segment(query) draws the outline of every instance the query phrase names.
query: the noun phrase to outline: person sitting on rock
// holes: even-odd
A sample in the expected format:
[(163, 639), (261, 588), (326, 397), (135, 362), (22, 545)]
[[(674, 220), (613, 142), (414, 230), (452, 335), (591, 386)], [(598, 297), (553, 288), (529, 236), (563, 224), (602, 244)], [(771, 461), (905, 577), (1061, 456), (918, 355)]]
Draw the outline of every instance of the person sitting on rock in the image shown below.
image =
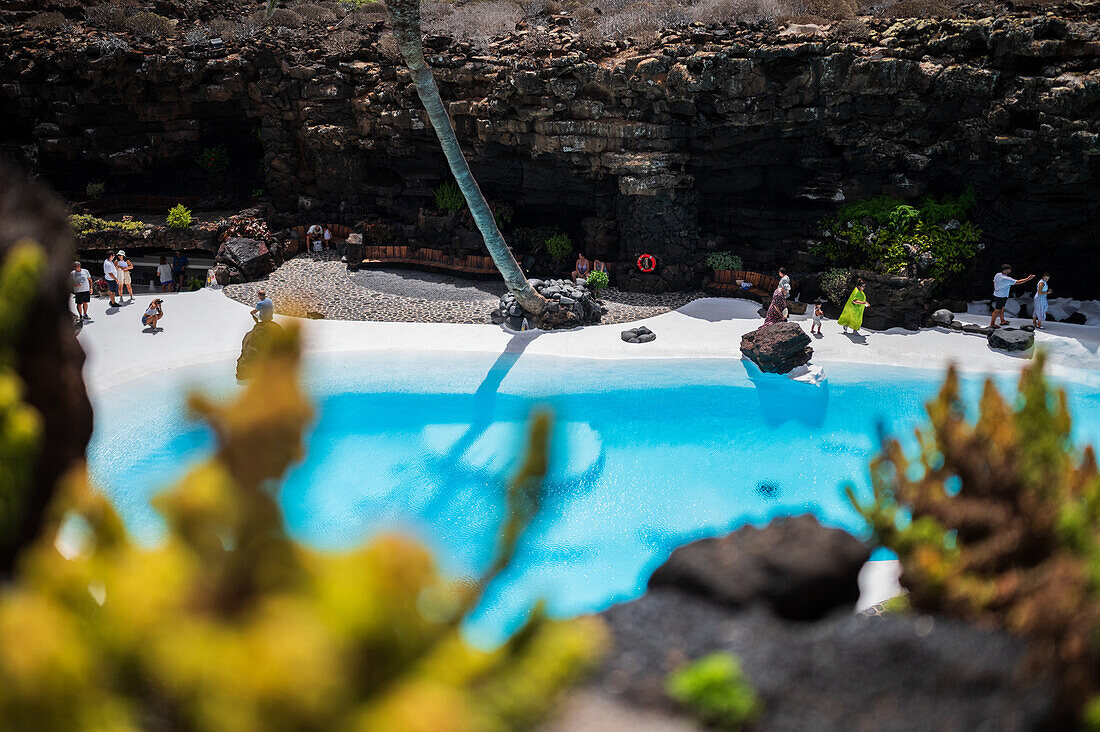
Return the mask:
[(146, 327), (148, 332), (156, 332), (158, 329), (158, 323), (164, 316), (162, 308), (163, 301), (158, 298), (153, 300), (141, 318), (142, 325)]
[(787, 297), (789, 294), (790, 288), (789, 283), (785, 285), (779, 285), (774, 292), (765, 317), (764, 326), (772, 325), (787, 320)]
[(591, 264), (585, 257), (583, 253), (579, 253), (575, 269), (572, 273), (572, 278), (574, 281), (580, 279), (586, 279), (589, 272)]
[(262, 289), (257, 292), (258, 301), (255, 308), (250, 313), (253, 319), (256, 323), (265, 322), (269, 322), (273, 319), (274, 307), (273, 302), (267, 298), (265, 291)]
[(306, 237), (307, 249), (310, 252), (320, 252), (323, 247), (323, 235), (322, 226), (315, 224), (309, 227)]
[(601, 272), (609, 275), (606, 263), (598, 259), (594, 259), (592, 263), (592, 271), (597, 272)]

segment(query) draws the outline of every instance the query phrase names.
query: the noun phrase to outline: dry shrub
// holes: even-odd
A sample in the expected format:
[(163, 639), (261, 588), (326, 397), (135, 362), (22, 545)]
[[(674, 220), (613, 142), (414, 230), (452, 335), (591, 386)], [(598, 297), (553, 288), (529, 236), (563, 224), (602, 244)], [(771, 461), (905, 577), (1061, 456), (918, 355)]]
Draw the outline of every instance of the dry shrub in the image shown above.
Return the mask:
[(937, 0), (900, 0), (885, 7), (881, 12), (881, 17), (890, 18), (931, 18), (948, 16), (952, 14), (950, 7), (944, 3)]
[(295, 12), (291, 10), (283, 8), (278, 8), (271, 14), (270, 18), (265, 18), (263, 13), (258, 13), (260, 21), (265, 25), (295, 29), (302, 27), (302, 18)]
[(199, 24), (187, 32), (184, 36), (185, 43), (195, 45), (206, 43), (210, 37), (210, 30), (206, 25)]
[(840, 21), (833, 26), (831, 33), (835, 36), (843, 40), (863, 42), (870, 41), (872, 36), (872, 32), (870, 27), (864, 20), (857, 18), (848, 18)]
[[(518, 6), (507, 0), (483, 0), (473, 4), (455, 7), (448, 14), (443, 14), (440, 8), (432, 8), (433, 13), (440, 13), (439, 17), (429, 19), (425, 25), (429, 31), (451, 36), (457, 40), (467, 42), (478, 48), (485, 48), (490, 38), (513, 31), (516, 25), (522, 18), (522, 12)], [(439, 2), (430, 5), (441, 5)]]
[(687, 11), (678, 5), (647, 1), (633, 3), (615, 12), (608, 12), (595, 18), (588, 27), (582, 30), (582, 34), (588, 41), (601, 42), (606, 39), (617, 40), (634, 39), (641, 45), (647, 45), (656, 41), (661, 30), (685, 26), (693, 20)]
[(780, 7), (784, 15), (790, 16), (795, 19), (820, 20), (840, 20), (853, 17), (857, 8), (853, 0), (780, 0)]
[(715, 22), (724, 23), (752, 23), (765, 20), (774, 20), (780, 13), (780, 8), (778, 0), (702, 0), (687, 10), (694, 21), (708, 23)]
[(330, 9), (321, 5), (315, 4), (304, 4), (293, 7), (293, 12), (297, 13), (305, 24), (314, 25), (330, 25), (336, 22), (337, 18), (336, 13)]
[(527, 18), (536, 17), (546, 12), (548, 4), (548, 0), (521, 0), (518, 4), (523, 15)]
[(174, 26), (168, 18), (151, 12), (142, 11), (134, 14), (127, 19), (127, 25), (131, 32), (140, 38), (157, 39), (170, 34)]
[(324, 49), (330, 53), (335, 54), (350, 54), (359, 50), (362, 42), (362, 37), (359, 33), (352, 31), (337, 31), (326, 37), (323, 42)]
[(396, 39), (390, 31), (386, 30), (381, 35), (377, 43), (378, 51), (383, 57), (392, 61), (397, 61), (401, 60), (401, 54)]
[(53, 11), (49, 12), (40, 13), (30, 18), (25, 25), (26, 28), (48, 31), (58, 31), (71, 29), (72, 25), (70, 21), (60, 12)]
[(115, 30), (120, 30), (125, 27), (126, 19), (124, 9), (115, 3), (107, 3), (86, 8), (85, 17), (88, 23), (94, 27)]
[(212, 34), (222, 36), (229, 33), (237, 24), (234, 22), (229, 20), (223, 16), (218, 16), (210, 22), (209, 27)]

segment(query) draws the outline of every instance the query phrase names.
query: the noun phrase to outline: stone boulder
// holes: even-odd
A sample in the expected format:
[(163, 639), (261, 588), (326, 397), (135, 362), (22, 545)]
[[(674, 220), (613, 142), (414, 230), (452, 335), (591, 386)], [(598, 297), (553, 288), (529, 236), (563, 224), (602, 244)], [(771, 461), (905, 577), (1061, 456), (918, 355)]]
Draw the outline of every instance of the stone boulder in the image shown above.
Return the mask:
[(645, 343), (654, 341), (657, 337), (651, 330), (644, 326), (641, 326), (637, 328), (625, 330), (621, 332), (621, 337), (624, 342), (631, 343)]
[(261, 349), (274, 335), (282, 333), (283, 329), (279, 324), (273, 321), (260, 321), (244, 337), (242, 344), (242, 350), (236, 364), (236, 378), (241, 381), (249, 379), (257, 356)]
[(246, 281), (251, 281), (262, 278), (271, 272), (275, 266), (274, 259), (267, 245), (262, 240), (240, 237), (230, 237), (222, 243), (215, 258), (217, 263), (225, 264), (238, 269)]
[(511, 330), (521, 330), (525, 319), (529, 327), (547, 330), (567, 328), (598, 323), (605, 311), (596, 298), (595, 294), (584, 281), (531, 279), (530, 284), (550, 302), (542, 314), (537, 316), (524, 310), (510, 291), (501, 296), (498, 307), (490, 315), (493, 323), (501, 323)]
[(883, 330), (895, 327), (900, 327), (910, 330), (918, 330), (928, 310), (932, 291), (935, 283), (934, 279), (877, 274), (872, 272), (858, 270), (853, 273), (865, 281), (865, 290), (870, 306), (864, 313), (863, 326), (872, 330)]
[(932, 313), (932, 314), (929, 318), (930, 323), (934, 325), (945, 326), (950, 326), (954, 319), (954, 315), (952, 311), (945, 308), (941, 308)]
[(813, 353), (810, 338), (797, 323), (783, 322), (767, 326), (763, 326), (742, 336), (740, 348), (742, 354), (757, 365), (762, 372), (784, 374), (809, 362)]
[(823, 527), (811, 514), (774, 521), (763, 529), (746, 526), (724, 537), (703, 539), (678, 548), (650, 579), (649, 587), (670, 585), (730, 606), (762, 605), (781, 617), (799, 620), (818, 619), (837, 607), (853, 608), (859, 596), (858, 573), (870, 555), (870, 549), (845, 531)]
[(990, 347), (995, 349), (1007, 351), (1026, 351), (1032, 347), (1034, 343), (1034, 333), (1021, 330), (996, 329), (988, 335), (988, 342)]

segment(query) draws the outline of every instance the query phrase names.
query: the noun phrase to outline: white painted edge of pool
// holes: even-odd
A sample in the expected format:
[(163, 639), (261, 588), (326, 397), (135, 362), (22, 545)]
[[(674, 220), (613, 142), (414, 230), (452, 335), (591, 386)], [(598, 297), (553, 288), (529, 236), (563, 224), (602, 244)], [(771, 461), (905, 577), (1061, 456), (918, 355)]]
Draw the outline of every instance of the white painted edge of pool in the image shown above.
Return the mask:
[[(279, 316), (279, 322), (300, 324), (307, 354), (417, 350), (440, 353), (479, 352), (498, 354), (505, 352), (601, 359), (740, 359), (740, 336), (761, 324), (755, 304), (742, 300), (706, 297), (676, 310), (631, 324), (593, 326), (570, 331), (510, 333), (495, 325), (408, 323), (300, 319)], [(94, 322), (87, 323), (78, 338), (87, 356), (83, 374), (90, 394), (154, 373), (210, 362), (235, 362), (244, 335), (253, 326), (248, 307), (228, 298), (214, 288), (196, 292), (164, 295), (163, 332), (145, 333), (139, 321), (154, 294), (139, 294), (133, 303), (108, 311), (107, 300), (93, 299), (89, 309)], [(991, 350), (984, 337), (937, 328), (914, 332), (896, 329), (880, 332), (864, 331), (862, 339), (845, 336), (835, 321), (825, 321), (823, 338), (813, 340), (814, 364), (843, 363), (938, 369), (953, 363), (970, 372), (1017, 372), (1027, 356)], [(1036, 333), (1036, 344), (1047, 352), (1053, 373), (1100, 384), (1100, 327), (1049, 323), (1044, 332)], [(861, 594), (856, 611), (865, 609), (901, 593), (897, 560), (868, 561), (859, 575)], [(643, 324), (656, 332), (657, 340), (648, 344), (627, 344), (620, 339), (621, 330)], [(988, 324), (987, 315), (957, 315), (962, 322)], [(1024, 319), (1013, 319), (1016, 326), (1030, 322)], [(794, 316), (794, 321), (808, 321), (808, 316)]]

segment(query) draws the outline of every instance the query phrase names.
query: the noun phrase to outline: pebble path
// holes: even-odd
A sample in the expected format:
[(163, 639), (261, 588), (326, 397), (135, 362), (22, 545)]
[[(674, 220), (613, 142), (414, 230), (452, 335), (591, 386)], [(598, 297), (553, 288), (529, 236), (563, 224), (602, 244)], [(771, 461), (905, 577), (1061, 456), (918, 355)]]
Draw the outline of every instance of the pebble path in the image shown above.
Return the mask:
[[(263, 280), (227, 286), (222, 290), (228, 297), (248, 305), (255, 305), (257, 289), (264, 287), (278, 314), (328, 319), (397, 322), (468, 323), (480, 324), (489, 323), (489, 316), (505, 288), (502, 282), (469, 280), (448, 275), (400, 269), (348, 271), (336, 255), (326, 253), (317, 258), (304, 254), (287, 261)], [(624, 292), (608, 287), (600, 297), (608, 311), (602, 323), (625, 323), (668, 312), (706, 295), (700, 291), (655, 295), (646, 293)]]

